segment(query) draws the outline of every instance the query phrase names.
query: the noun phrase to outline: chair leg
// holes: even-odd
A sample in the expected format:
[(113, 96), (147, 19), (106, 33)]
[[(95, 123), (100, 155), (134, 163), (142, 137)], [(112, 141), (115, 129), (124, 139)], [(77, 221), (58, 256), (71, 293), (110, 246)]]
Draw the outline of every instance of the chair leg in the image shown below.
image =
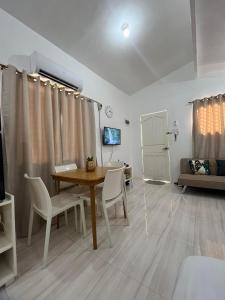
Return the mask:
[(80, 220), (79, 229), (80, 234), (82, 231), (83, 226), (81, 212), (81, 206), (80, 209), (80, 215), (79, 222)]
[(133, 180), (132, 178), (131, 181), (130, 180), (132, 188), (134, 187)]
[(47, 262), (48, 253), (49, 243), (50, 236), (51, 224), (52, 218), (48, 218), (47, 220), (46, 229), (45, 239), (44, 250), (43, 263), (44, 267), (46, 266)]
[(101, 200), (97, 198), (96, 201), (97, 212), (97, 216), (102, 216), (101, 201)]
[(84, 207), (85, 215), (87, 215), (87, 213), (88, 205), (86, 200), (84, 200)]
[(111, 234), (110, 226), (108, 216), (107, 210), (105, 206), (103, 204), (103, 211), (105, 219), (107, 231), (109, 242), (110, 247), (112, 247), (112, 243)]
[(117, 204), (115, 202), (114, 208), (115, 212), (114, 210), (115, 214), (115, 218), (117, 218)]
[(31, 244), (32, 229), (33, 225), (33, 219), (34, 213), (32, 205), (31, 206), (30, 210), (29, 223), (28, 235), (28, 239), (27, 243), (29, 247)]
[(83, 235), (86, 236), (86, 222), (85, 217), (84, 206), (83, 201), (80, 205), (80, 218), (82, 221)]
[(185, 185), (182, 190), (182, 193), (186, 193), (185, 192), (187, 188), (187, 186)]
[(124, 216), (126, 216), (127, 221), (127, 225), (129, 225), (128, 211), (127, 208), (127, 200), (126, 195), (123, 199), (123, 204), (124, 212)]
[(65, 220), (65, 224), (68, 225), (68, 216), (67, 211), (64, 212)]
[(75, 206), (74, 209), (74, 216), (75, 220), (74, 218), (75, 224), (75, 228), (76, 232), (78, 228), (77, 213), (77, 206)]

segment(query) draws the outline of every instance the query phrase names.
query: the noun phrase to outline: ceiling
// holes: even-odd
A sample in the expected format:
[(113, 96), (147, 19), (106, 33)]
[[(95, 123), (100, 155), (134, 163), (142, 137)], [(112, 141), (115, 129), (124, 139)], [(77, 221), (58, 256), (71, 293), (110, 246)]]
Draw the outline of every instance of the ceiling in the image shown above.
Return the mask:
[[(193, 49), (189, 0), (72, 0), (0, 0), (0, 7), (46, 38), (105, 79), (128, 94), (136, 92), (193, 60)], [(128, 40), (123, 37), (120, 28), (124, 22), (129, 23), (131, 32)]]
[(195, 30), (194, 36), (195, 36), (196, 59), (196, 63), (198, 74), (201, 75), (208, 73), (220, 71), (225, 71), (225, 5), (225, 0), (194, 0), (192, 8), (192, 16), (194, 16)]

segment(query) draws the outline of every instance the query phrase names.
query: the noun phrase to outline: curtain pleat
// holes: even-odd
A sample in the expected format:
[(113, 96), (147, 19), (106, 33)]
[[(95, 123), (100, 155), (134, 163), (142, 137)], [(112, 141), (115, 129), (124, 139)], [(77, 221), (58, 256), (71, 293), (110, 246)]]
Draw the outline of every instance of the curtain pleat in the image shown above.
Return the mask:
[[(18, 124), (20, 128), (22, 125), (23, 131), (23, 137), (20, 141), (24, 144), (20, 147), (24, 149), (24, 158), (23, 156), (24, 167), (28, 174), (32, 174), (33, 173), (32, 162), (32, 150), (31, 129), (32, 131), (30, 118), (31, 117), (30, 112), (30, 105), (29, 101), (30, 97), (29, 92), (30, 94), (30, 90), (28, 87), (28, 81), (27, 74), (23, 71), (22, 78), (22, 95), (21, 99), (22, 99), (23, 110), (22, 115), (23, 117), (20, 119), (24, 122), (22, 124)], [(23, 165), (22, 163), (21, 166)]]
[(63, 162), (70, 162), (75, 161), (80, 168), (85, 167), (86, 160), (88, 156), (92, 156), (96, 159), (96, 136), (95, 123), (94, 108), (94, 104), (87, 101), (83, 101), (79, 96), (75, 100), (73, 95), (64, 96), (66, 92), (62, 91), (60, 96), (60, 100), (62, 109), (62, 144)]
[(58, 90), (55, 86), (52, 91), (52, 97), (53, 115), (53, 121), (54, 139), (55, 158), (55, 162), (57, 166), (58, 165), (62, 164), (62, 150), (61, 129), (60, 112), (61, 110), (59, 100)]
[(209, 98), (211, 99), (199, 100), (195, 101), (193, 105), (193, 152), (194, 157), (199, 158), (217, 158), (215, 159), (225, 158), (225, 97), (222, 95), (214, 97)]
[[(54, 171), (54, 166), (68, 162), (75, 162), (79, 167), (84, 167), (87, 156), (95, 156), (96, 151), (95, 120), (93, 103), (89, 103), (80, 99), (76, 99), (74, 95), (66, 93), (65, 90), (61, 91), (57, 88), (51, 86), (48, 82), (44, 85), (38, 77), (36, 81), (30, 80), (25, 72), (21, 75), (16, 73), (16, 69), (10, 65), (8, 69), (3, 71), (2, 86), (2, 111), (4, 127), (5, 155), (4, 159), (6, 163), (5, 173), (6, 191), (15, 195), (16, 228), (18, 237), (27, 235), (30, 203), (30, 195), (25, 184), (24, 173), (28, 173), (31, 176), (40, 176), (46, 185), (51, 195), (54, 195), (54, 186), (51, 175)], [(34, 221), (34, 231), (38, 230), (40, 226), (37, 215)]]

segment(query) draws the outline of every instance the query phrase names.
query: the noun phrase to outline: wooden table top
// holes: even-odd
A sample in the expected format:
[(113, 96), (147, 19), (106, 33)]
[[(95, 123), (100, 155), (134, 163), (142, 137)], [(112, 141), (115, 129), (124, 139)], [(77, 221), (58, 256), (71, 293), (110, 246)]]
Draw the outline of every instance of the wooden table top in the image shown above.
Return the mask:
[(115, 168), (109, 167), (96, 167), (95, 171), (91, 171), (89, 172), (85, 170), (87, 169), (80, 169), (62, 172), (51, 174), (52, 178), (59, 181), (64, 181), (68, 182), (81, 183), (86, 185), (97, 184), (103, 182), (106, 174), (107, 170), (113, 169)]

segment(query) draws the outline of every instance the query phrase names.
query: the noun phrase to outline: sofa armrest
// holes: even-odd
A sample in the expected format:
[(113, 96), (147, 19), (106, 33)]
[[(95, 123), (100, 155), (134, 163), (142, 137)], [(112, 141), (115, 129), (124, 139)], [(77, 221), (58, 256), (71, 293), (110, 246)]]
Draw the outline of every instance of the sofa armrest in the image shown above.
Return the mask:
[(180, 174), (192, 174), (189, 164), (189, 160), (191, 160), (191, 158), (182, 158), (180, 161)]

